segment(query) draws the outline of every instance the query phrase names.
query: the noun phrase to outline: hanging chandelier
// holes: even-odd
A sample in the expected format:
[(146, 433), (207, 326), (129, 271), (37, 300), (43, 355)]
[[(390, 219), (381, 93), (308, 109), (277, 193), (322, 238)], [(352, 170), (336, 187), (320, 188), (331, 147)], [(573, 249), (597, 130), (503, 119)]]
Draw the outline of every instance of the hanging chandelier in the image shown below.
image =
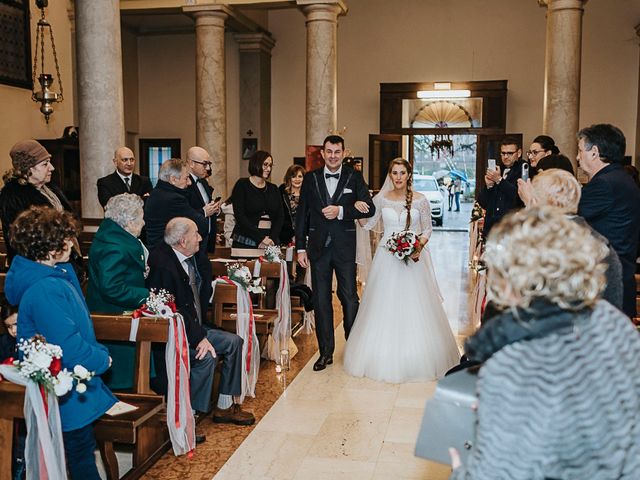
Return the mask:
[[(36, 0), (36, 6), (41, 10), (41, 17), (38, 22), (36, 28), (35, 54), (34, 55), (32, 81), (33, 85), (32, 100), (41, 104), (40, 109), (45, 118), (47, 124), (50, 116), (53, 112), (53, 104), (59, 102), (63, 102), (63, 90), (52, 28), (46, 19), (44, 10), (48, 5), (48, 0)], [(59, 88), (59, 93), (51, 90), (54, 80), (53, 75), (45, 72), (45, 30), (48, 29)], [(40, 61), (41, 68), (38, 77), (38, 81), (40, 85), (40, 89), (36, 92), (36, 80), (38, 61)], [(40, 50), (40, 60), (38, 57), (38, 50)]]

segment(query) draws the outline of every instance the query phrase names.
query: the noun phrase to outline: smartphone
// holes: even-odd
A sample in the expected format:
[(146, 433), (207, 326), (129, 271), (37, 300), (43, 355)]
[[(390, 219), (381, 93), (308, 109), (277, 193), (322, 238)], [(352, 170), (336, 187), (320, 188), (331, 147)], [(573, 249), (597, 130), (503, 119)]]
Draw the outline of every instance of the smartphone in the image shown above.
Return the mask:
[(491, 159), (488, 159), (488, 169), (491, 170), (496, 170), (496, 161), (497, 160), (489, 158)]
[(217, 196), (213, 201), (215, 203), (219, 202), (221, 200), (221, 196)]
[(525, 163), (522, 166), (521, 176), (522, 180), (526, 182), (529, 178), (529, 164)]

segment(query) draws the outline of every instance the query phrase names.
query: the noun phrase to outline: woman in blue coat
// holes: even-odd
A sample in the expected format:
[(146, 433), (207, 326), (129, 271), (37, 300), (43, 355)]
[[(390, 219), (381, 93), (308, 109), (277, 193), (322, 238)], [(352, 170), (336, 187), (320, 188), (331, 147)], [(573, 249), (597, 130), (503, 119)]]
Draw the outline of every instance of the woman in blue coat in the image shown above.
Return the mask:
[[(15, 257), (7, 276), (5, 286), (6, 297), (11, 304), (19, 305), (18, 338), (28, 339), (37, 334), (43, 335), (49, 343), (58, 345), (63, 349), (62, 367), (72, 371), (75, 365), (80, 365), (100, 376), (110, 367), (111, 361), (107, 349), (96, 341), (92, 321), (74, 270), (68, 262), (72, 246), (72, 240), (77, 234), (78, 227), (70, 214), (47, 207), (32, 207), (20, 215), (10, 227), (11, 237), (19, 255)], [(81, 394), (74, 389), (59, 399), (60, 414), (68, 469), (73, 479), (99, 479), (94, 454), (96, 445), (92, 424), (118, 401), (97, 375), (87, 382), (87, 391)]]

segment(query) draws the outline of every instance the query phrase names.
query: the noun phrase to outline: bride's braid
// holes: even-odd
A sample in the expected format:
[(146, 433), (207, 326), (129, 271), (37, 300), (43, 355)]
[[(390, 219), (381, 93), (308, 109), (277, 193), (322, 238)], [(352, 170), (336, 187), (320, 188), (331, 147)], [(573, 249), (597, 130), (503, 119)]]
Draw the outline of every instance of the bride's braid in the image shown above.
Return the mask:
[[(408, 175), (406, 191), (406, 201), (405, 205), (407, 212), (407, 217), (405, 226), (405, 230), (409, 230), (411, 223), (411, 209), (413, 197), (412, 182), (412, 173), (409, 169), (409, 165), (407, 168)], [(409, 163), (405, 161), (407, 165)]]

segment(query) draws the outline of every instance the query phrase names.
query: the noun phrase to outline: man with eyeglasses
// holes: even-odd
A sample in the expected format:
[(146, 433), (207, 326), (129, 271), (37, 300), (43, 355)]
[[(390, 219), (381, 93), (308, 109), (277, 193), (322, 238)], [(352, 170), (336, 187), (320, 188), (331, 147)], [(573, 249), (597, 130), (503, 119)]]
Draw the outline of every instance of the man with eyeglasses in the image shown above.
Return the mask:
[(187, 188), (190, 194), (190, 203), (193, 208), (202, 210), (208, 224), (208, 236), (201, 241), (201, 249), (205, 252), (214, 252), (217, 229), (217, 219), (220, 212), (221, 200), (214, 201), (213, 192), (213, 188), (206, 179), (209, 176), (212, 163), (209, 153), (203, 148), (196, 146), (192, 146), (187, 152), (187, 159), (189, 166), (189, 172), (191, 179), (191, 183)]
[(123, 193), (131, 193), (139, 195), (143, 200), (148, 197), (153, 187), (148, 177), (141, 176), (134, 173), (135, 165), (135, 158), (132, 150), (126, 147), (120, 147), (115, 151), (113, 161), (116, 170), (111, 174), (97, 180), (98, 197), (100, 204), (104, 208), (110, 198)]
[(510, 211), (524, 206), (518, 196), (517, 181), (522, 176), (522, 167), (525, 162), (521, 159), (522, 151), (519, 140), (507, 136), (500, 144), (500, 158), (502, 167), (497, 165), (495, 169), (487, 169), (484, 179), (486, 185), (480, 192), (478, 196), (478, 202), (486, 211), (483, 234), (485, 238), (494, 224)]

